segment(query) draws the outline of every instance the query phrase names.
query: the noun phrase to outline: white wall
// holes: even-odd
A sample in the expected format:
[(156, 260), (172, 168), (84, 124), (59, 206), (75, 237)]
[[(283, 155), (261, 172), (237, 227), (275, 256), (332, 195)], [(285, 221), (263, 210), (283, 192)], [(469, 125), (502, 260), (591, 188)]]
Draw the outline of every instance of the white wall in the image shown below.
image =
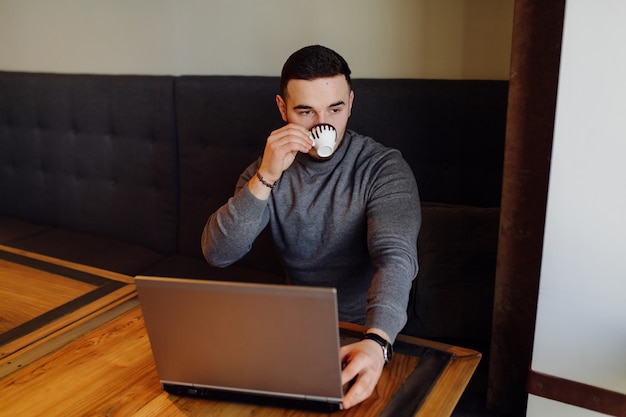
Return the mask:
[(0, 70), (82, 73), (278, 75), (284, 61), (290, 53), (308, 44), (320, 43), (337, 50), (349, 61), (356, 78), (403, 78), (508, 79), (510, 50), (514, 0), (318, 0), (314, 1), (286, 0), (0, 0)]
[[(532, 370), (626, 394), (626, 81), (626, 51), (624, 47), (626, 4), (623, 0), (567, 0), (549, 192)], [(530, 395), (527, 416), (595, 416), (599, 414)]]

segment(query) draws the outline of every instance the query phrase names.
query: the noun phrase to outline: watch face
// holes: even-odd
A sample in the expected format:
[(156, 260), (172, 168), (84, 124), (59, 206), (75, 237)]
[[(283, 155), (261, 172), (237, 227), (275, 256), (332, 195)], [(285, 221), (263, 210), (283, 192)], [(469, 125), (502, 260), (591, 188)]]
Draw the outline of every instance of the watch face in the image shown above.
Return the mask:
[(383, 348), (383, 352), (385, 357), (385, 361), (388, 363), (391, 361), (393, 353), (393, 349), (391, 345), (392, 344), (387, 343)]

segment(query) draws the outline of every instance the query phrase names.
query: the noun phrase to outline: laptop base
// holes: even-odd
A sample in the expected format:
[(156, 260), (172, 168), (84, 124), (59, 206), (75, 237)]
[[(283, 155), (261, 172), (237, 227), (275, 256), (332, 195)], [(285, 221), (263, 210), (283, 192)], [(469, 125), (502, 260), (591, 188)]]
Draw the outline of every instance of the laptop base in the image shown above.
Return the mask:
[(234, 402), (284, 408), (326, 413), (338, 411), (342, 409), (341, 403), (333, 403), (320, 400), (304, 399), (300, 399), (281, 397), (276, 397), (236, 392), (205, 388), (200, 388), (181, 385), (169, 384), (163, 383), (163, 389), (170, 394), (174, 395), (195, 397), (221, 401)]

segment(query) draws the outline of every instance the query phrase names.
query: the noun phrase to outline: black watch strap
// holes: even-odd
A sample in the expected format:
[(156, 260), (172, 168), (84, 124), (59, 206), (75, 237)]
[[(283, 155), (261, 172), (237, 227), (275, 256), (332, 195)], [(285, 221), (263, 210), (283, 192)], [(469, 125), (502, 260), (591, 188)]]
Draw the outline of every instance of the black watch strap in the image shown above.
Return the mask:
[(390, 363), (392, 358), (393, 352), (393, 348), (391, 344), (385, 339), (379, 335), (375, 333), (367, 333), (363, 335), (362, 340), (367, 339), (372, 340), (379, 344), (382, 347), (384, 359), (386, 364)]

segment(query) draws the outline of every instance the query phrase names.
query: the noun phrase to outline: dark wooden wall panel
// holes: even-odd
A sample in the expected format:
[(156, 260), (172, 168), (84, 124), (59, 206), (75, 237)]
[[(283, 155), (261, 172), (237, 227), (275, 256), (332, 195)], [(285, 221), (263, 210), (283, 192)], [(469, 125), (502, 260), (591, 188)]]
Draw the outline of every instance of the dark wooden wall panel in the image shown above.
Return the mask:
[(532, 351), (542, 247), (559, 69), (565, 0), (516, 0), (515, 4), (504, 166), (504, 171), (494, 309), (487, 402), (488, 408), (510, 415), (525, 416), (527, 396), (525, 388)]

